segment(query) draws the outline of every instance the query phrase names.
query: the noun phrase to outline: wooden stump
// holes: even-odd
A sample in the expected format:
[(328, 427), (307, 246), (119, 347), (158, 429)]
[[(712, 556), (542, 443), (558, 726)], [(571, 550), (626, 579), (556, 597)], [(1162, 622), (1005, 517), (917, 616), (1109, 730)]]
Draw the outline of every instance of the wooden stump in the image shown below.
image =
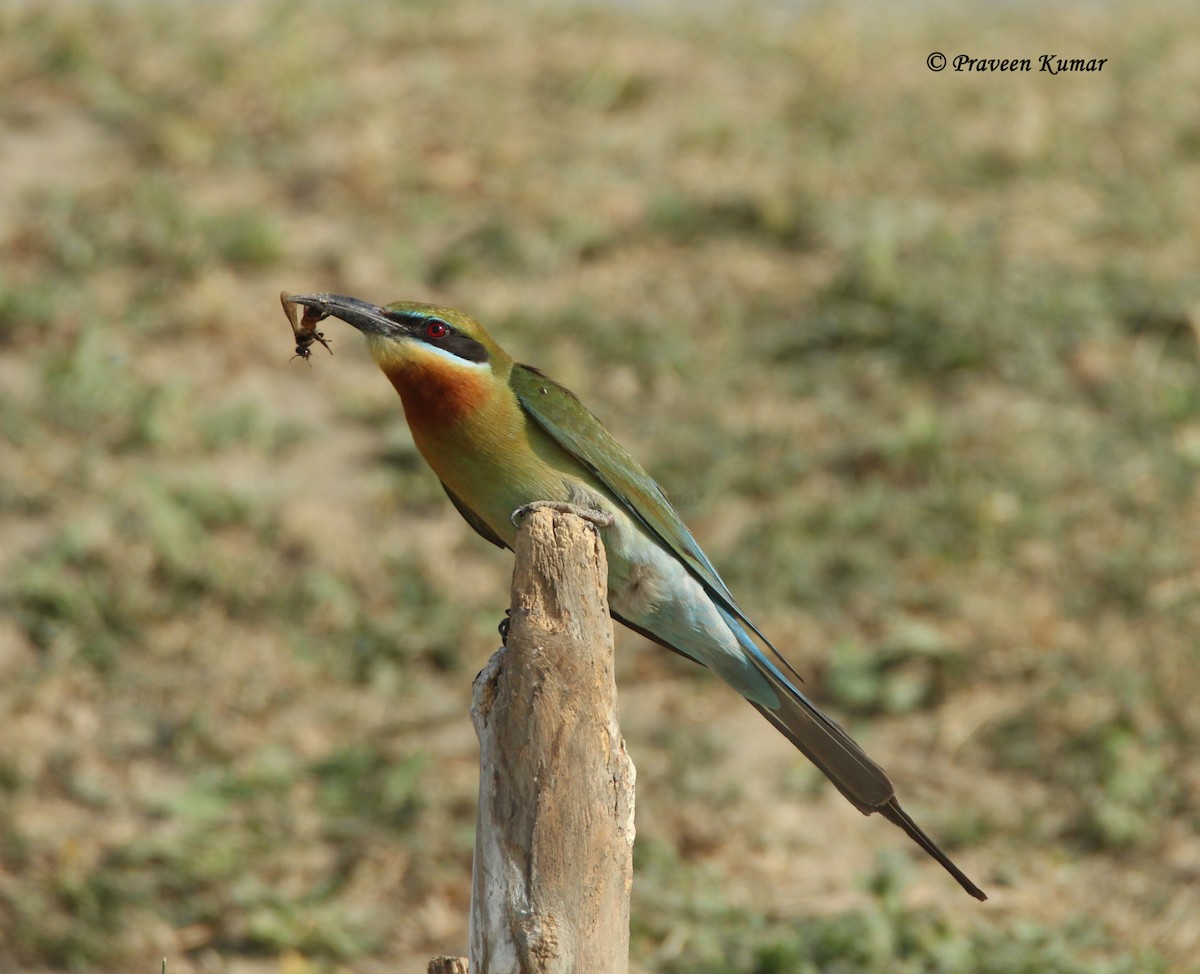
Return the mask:
[(446, 956), (439, 956), (431, 959), (427, 968), (427, 974), (468, 974), (468, 961), (466, 957)]
[(602, 543), (594, 526), (574, 515), (539, 510), (526, 517), (517, 536), (510, 630), (506, 647), (497, 652), (475, 681), (472, 716), (480, 741), (481, 773), (470, 923), (470, 966), (472, 974), (567, 974), (624, 974), (628, 969), (629, 914), (634, 830), (634, 771), (619, 730), (613, 669), (613, 638), (606, 597), (607, 564)]

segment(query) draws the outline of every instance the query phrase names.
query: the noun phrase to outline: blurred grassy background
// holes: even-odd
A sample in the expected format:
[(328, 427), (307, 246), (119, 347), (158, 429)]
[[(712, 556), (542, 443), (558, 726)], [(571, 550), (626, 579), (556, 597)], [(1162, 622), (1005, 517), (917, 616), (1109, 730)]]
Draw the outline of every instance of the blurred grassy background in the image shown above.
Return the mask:
[[(907, 805), (994, 897), (980, 908), (882, 821), (861, 819), (755, 714), (707, 676), (630, 637), (619, 643), (624, 725), (640, 772), (634, 968), (662, 972), (1134, 972), (1200, 969), (1200, 713), (1200, 567), (1200, 8), (1188, 3), (1008, 4), (966, 12), (926, 6), (739, 5), (698, 14), (673, 6), (259, 1), (244, 3), (5, 3), (0, 19), (0, 969), (149, 971), (165, 953), (173, 971), (413, 970), (464, 945), (477, 759), (467, 716), (471, 678), (495, 645), (510, 563), (462, 526), (414, 451), (395, 398), (349, 329), (330, 330), (336, 355), (288, 362), (293, 341), (275, 297), (281, 288), (443, 301), (475, 313), (511, 351), (573, 386), (672, 492), (739, 598), (894, 776)], [(934, 75), (924, 64), (928, 52), (1108, 57), (1101, 75)]]

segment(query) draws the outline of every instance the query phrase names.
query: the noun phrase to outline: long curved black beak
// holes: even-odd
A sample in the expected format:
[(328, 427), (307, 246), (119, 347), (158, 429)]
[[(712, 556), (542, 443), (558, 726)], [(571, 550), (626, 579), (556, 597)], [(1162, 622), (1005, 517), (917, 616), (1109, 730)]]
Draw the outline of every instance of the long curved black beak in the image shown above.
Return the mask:
[(384, 309), (356, 298), (337, 294), (320, 293), (291, 295), (287, 298), (291, 303), (298, 304), (322, 317), (335, 317), (365, 333), (393, 336), (405, 331), (404, 327), (388, 316)]

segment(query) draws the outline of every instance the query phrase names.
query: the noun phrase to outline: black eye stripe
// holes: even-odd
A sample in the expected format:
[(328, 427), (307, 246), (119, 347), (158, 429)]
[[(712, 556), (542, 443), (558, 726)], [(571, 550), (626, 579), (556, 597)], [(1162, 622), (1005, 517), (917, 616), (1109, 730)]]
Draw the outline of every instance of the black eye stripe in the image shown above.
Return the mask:
[[(409, 314), (398, 312), (384, 312), (384, 316), (397, 324), (404, 326), (413, 339), (423, 342), (433, 347), (443, 349), (466, 361), (473, 362), (485, 362), (490, 358), (484, 345), (456, 329), (448, 322), (434, 316)], [(442, 324), (447, 330), (444, 335), (436, 338), (430, 335), (427, 330), (432, 323)]]
[(436, 342), (436, 347), (443, 348), (460, 358), (472, 362), (485, 362), (489, 358), (486, 348), (480, 343), (471, 338), (456, 331), (452, 330), (449, 334)]

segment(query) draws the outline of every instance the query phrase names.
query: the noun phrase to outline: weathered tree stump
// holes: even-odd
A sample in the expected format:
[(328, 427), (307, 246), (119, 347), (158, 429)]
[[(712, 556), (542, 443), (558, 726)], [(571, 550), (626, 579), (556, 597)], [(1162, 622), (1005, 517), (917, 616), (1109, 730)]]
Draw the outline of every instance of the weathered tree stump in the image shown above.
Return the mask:
[(619, 730), (613, 667), (613, 637), (606, 596), (607, 565), (603, 545), (594, 526), (574, 515), (538, 510), (526, 517), (517, 536), (510, 630), (506, 647), (497, 652), (475, 681), (472, 716), (480, 741), (481, 773), (471, 906), (469, 955), (471, 974), (624, 974), (628, 969), (629, 914), (634, 830), (634, 771)]
[(468, 974), (468, 961), (466, 957), (446, 956), (439, 956), (430, 959), (427, 969), (427, 974)]

